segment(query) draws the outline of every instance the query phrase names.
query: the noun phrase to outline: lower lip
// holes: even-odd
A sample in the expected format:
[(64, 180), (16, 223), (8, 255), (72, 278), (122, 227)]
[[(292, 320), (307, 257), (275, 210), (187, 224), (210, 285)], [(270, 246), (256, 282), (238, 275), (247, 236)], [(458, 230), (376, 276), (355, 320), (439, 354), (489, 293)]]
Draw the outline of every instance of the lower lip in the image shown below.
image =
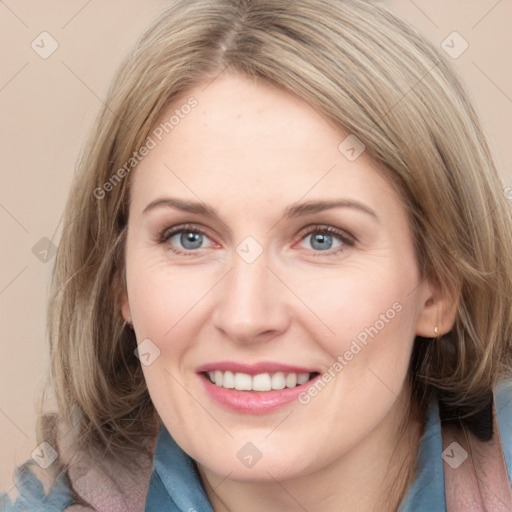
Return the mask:
[(241, 391), (233, 389), (229, 389), (215, 385), (203, 374), (199, 374), (207, 392), (212, 399), (224, 407), (236, 412), (250, 414), (264, 414), (273, 412), (298, 399), (299, 395), (304, 392), (320, 378), (320, 374), (301, 385), (291, 388), (261, 392), (249, 391)]

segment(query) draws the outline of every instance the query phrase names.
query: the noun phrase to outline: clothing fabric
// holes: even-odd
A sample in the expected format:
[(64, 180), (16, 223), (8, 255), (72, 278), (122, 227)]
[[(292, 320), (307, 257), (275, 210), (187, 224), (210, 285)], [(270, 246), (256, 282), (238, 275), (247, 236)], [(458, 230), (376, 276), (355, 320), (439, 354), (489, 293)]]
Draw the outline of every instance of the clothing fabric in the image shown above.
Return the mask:
[[(193, 460), (178, 446), (164, 426), (160, 431), (154, 453), (152, 470), (144, 506), (139, 512), (214, 512), (200, 479)], [(444, 489), (444, 477), (441, 429), (437, 404), (433, 402), (430, 407), (424, 432), (420, 442), (417, 476), (400, 506), (397, 512), (446, 512)], [(11, 512), (35, 511), (40, 512), (77, 512), (85, 509), (74, 504), (64, 474), (59, 477), (49, 493), (45, 494), (41, 482), (27, 469), (17, 472), (15, 480), (20, 496), (13, 504), (6, 494), (0, 495), (0, 511)], [(512, 486), (512, 380), (500, 386), (495, 393), (495, 401), (497, 417), (509, 480)], [(113, 508), (105, 509), (99, 512), (112, 512)]]

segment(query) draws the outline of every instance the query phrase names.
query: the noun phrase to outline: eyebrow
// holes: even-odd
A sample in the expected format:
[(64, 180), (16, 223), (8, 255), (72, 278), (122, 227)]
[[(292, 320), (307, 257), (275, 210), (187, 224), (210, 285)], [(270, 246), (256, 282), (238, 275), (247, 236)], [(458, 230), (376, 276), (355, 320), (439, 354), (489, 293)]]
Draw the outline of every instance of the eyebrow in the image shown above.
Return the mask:
[[(365, 213), (371, 216), (378, 222), (379, 218), (375, 211), (362, 203), (353, 200), (341, 199), (339, 200), (330, 200), (310, 201), (289, 206), (286, 209), (283, 217), (292, 218), (298, 217), (321, 212), (327, 210), (337, 208), (352, 208)], [(220, 220), (220, 216), (214, 208), (201, 202), (200, 202), (167, 197), (156, 199), (148, 204), (143, 210), (143, 214), (160, 207), (174, 208), (191, 213), (216, 218)]]
[(159, 198), (149, 203), (144, 209), (142, 213), (145, 213), (160, 207), (166, 207), (179, 209), (190, 213), (194, 213), (206, 216), (219, 218), (219, 216), (213, 208), (203, 203), (192, 201), (173, 198)]
[(333, 200), (311, 201), (290, 206), (285, 211), (285, 217), (294, 217), (317, 213), (326, 210), (336, 208), (352, 208), (368, 214), (378, 221), (379, 219), (375, 211), (362, 203), (352, 200), (341, 199), (339, 200)]

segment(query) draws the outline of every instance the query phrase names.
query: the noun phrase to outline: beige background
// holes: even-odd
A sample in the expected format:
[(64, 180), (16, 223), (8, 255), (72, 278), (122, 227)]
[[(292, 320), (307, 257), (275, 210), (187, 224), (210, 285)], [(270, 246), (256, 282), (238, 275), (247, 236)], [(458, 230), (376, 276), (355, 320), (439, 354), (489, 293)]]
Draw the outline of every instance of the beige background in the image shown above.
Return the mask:
[[(79, 0), (43, 1), (0, 0), (1, 64), (0, 68), (1, 148), (0, 227), (0, 360), (2, 364), (0, 375), (0, 490), (9, 491), (13, 489), (12, 468), (27, 459), (35, 448), (35, 393), (40, 388), (48, 363), (44, 318), (52, 259), (45, 263), (33, 254), (32, 249), (42, 237), (58, 242), (61, 216), (77, 156), (104, 96), (110, 79), (121, 58), (150, 21), (170, 3), (162, 0)], [(470, 44), (466, 52), (452, 62), (471, 92), (482, 118), (498, 162), (505, 187), (512, 186), (512, 157), (509, 149), (512, 133), (512, 76), (510, 64), (512, 4), (510, 0), (391, 0), (383, 2), (416, 26), (438, 46), (455, 30)], [(44, 30), (58, 42), (58, 49), (46, 59), (41, 58), (30, 46)]]

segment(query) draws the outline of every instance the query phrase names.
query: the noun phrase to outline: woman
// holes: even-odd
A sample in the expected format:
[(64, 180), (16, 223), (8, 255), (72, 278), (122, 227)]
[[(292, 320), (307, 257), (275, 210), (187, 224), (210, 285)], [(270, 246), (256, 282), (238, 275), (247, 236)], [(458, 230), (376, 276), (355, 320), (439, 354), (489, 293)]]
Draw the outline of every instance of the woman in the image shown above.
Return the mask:
[(59, 456), (47, 469), (27, 465), (17, 473), (22, 497), (14, 506), (45, 510), (177, 510), (181, 511), (342, 510), (510, 510), (512, 451), (511, 329), (512, 253), (510, 211), (477, 118), (461, 86), (437, 50), (381, 6), (361, 1), (179, 0), (148, 30), (117, 75), (82, 161), (69, 202), (55, 270), (50, 310), (52, 381), (60, 411), (40, 424), (41, 437)]

